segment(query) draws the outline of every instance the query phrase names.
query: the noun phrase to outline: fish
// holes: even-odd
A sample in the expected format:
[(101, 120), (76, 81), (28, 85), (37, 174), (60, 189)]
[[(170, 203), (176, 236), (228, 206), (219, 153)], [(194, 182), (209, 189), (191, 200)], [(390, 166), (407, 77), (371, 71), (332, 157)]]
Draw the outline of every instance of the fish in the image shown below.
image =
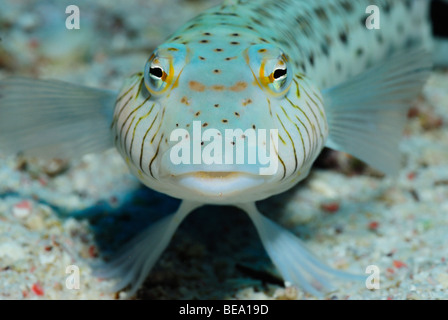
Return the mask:
[[(114, 259), (96, 267), (96, 276), (118, 280), (113, 290), (127, 289), (130, 295), (135, 294), (166, 247), (182, 221), (194, 210), (205, 205), (233, 205), (247, 213), (254, 225), (268, 255), (284, 280), (318, 297), (334, 288), (337, 281), (364, 281), (367, 277), (330, 267), (318, 259), (294, 233), (272, 221), (258, 210), (256, 202), (291, 189), (307, 177), (314, 162), (324, 147), (346, 152), (388, 175), (396, 175), (400, 169), (399, 144), (410, 105), (420, 92), (432, 68), (433, 41), (429, 16), (430, 2), (425, 0), (314, 0), (226, 0), (222, 4), (205, 11), (181, 27), (150, 54), (140, 70), (127, 78), (119, 91), (97, 89), (55, 80), (43, 80), (13, 77), (0, 80), (0, 149), (12, 153), (22, 152), (30, 156), (75, 158), (90, 153), (116, 148), (131, 171), (146, 187), (182, 200), (178, 209), (152, 224), (123, 247)], [(368, 23), (376, 19), (379, 27), (369, 28)]]

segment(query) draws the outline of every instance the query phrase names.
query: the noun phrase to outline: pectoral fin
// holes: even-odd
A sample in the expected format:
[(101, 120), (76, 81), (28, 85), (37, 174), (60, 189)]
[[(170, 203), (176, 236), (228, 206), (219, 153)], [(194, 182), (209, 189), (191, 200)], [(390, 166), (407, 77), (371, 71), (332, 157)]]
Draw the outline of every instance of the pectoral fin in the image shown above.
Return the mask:
[(401, 166), (400, 154), (398, 149), (411, 101), (417, 97), (429, 75), (431, 66), (431, 55), (423, 50), (415, 50), (393, 56), (383, 63), (378, 65), (342, 84), (327, 90), (323, 91), (329, 129), (329, 136), (326, 146), (333, 149), (346, 152), (364, 161), (373, 167), (387, 174), (396, 174)]
[(109, 128), (112, 119), (116, 96), (116, 92), (85, 87), (54, 80), (41, 80), (16, 77), (0, 80), (0, 150), (12, 153), (22, 151), (28, 155), (48, 158), (49, 157), (69, 158), (78, 157), (91, 152), (99, 152), (113, 147), (112, 133)]

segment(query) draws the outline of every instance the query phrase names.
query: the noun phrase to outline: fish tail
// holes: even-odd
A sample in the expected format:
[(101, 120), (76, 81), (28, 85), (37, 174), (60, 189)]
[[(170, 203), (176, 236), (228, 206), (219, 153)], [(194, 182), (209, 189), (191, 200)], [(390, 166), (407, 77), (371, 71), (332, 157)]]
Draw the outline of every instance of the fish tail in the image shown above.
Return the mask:
[(89, 88), (55, 80), (41, 80), (18, 77), (14, 77), (0, 80), (0, 150), (10, 153), (23, 152), (27, 155), (49, 158), (53, 157), (66, 158), (79, 157), (86, 153), (103, 151), (113, 146), (112, 135), (109, 128), (112, 118), (115, 101), (116, 93), (111, 91)]
[(305, 291), (318, 297), (322, 297), (324, 292), (333, 291), (335, 288), (332, 283), (333, 279), (349, 281), (365, 281), (366, 277), (363, 275), (357, 275), (334, 269), (324, 264), (309, 251), (301, 240), (291, 233), (264, 216), (257, 209), (255, 203), (240, 205), (240, 208), (247, 212), (254, 224), (257, 230), (266, 251), (274, 264), (282, 276), (284, 280), (305, 290)]
[(329, 129), (329, 135), (326, 146), (330, 148), (348, 153), (364, 161), (373, 167), (387, 174), (396, 175), (401, 167), (399, 146), (410, 105), (420, 92), (430, 73), (432, 64), (430, 53), (423, 48), (401, 53), (389, 58), (384, 62), (337, 86), (323, 91), (325, 108)]

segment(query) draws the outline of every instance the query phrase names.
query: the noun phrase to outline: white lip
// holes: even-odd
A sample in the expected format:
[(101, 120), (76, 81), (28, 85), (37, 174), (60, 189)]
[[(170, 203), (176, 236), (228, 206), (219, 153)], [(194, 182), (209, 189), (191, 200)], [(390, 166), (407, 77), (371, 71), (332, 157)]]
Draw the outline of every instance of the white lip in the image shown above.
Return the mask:
[(265, 180), (262, 176), (241, 172), (223, 172), (196, 171), (173, 177), (177, 180), (179, 185), (190, 190), (193, 190), (205, 196), (212, 196), (214, 197), (227, 196), (256, 187), (262, 184)]

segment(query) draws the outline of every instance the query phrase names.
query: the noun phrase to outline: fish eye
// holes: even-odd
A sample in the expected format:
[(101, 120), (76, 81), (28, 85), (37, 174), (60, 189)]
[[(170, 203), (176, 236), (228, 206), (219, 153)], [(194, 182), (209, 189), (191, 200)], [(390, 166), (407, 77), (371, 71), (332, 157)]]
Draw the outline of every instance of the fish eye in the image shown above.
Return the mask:
[(270, 77), (272, 78), (272, 85), (275, 91), (281, 91), (284, 87), (287, 81), (287, 69), (286, 65), (282, 65), (284, 66), (276, 66)]
[(273, 73), (273, 77), (275, 81), (280, 81), (286, 79), (287, 73), (287, 69), (285, 68), (277, 68), (279, 69), (275, 69), (275, 71)]
[(180, 75), (187, 60), (187, 49), (184, 44), (170, 43), (165, 43), (157, 48), (147, 61), (144, 70), (144, 80), (145, 86), (151, 95), (155, 98), (162, 96), (172, 85), (175, 81), (174, 80)]
[[(288, 74), (289, 65), (286, 57), (282, 53), (278, 58), (274, 59), (269, 59), (263, 62), (261, 67), (265, 69), (261, 73), (260, 77), (261, 82), (268, 90), (272, 95), (278, 96), (286, 94), (290, 86), (291, 80)], [(263, 74), (267, 75), (263, 80), (262, 76)]]
[(144, 78), (146, 87), (152, 95), (156, 96), (162, 94), (171, 82), (173, 77), (172, 72), (172, 68), (170, 59), (159, 57), (157, 55), (153, 55), (149, 60), (146, 65)]
[(151, 66), (149, 72), (150, 77), (155, 81), (162, 80), (162, 78), (165, 72), (163, 70), (160, 66)]
[(269, 44), (257, 44), (248, 48), (246, 52), (246, 58), (253, 73), (255, 78), (262, 89), (270, 95), (274, 97), (281, 98), (287, 94), (291, 86), (293, 73), (293, 69), (286, 54), (276, 47)]

